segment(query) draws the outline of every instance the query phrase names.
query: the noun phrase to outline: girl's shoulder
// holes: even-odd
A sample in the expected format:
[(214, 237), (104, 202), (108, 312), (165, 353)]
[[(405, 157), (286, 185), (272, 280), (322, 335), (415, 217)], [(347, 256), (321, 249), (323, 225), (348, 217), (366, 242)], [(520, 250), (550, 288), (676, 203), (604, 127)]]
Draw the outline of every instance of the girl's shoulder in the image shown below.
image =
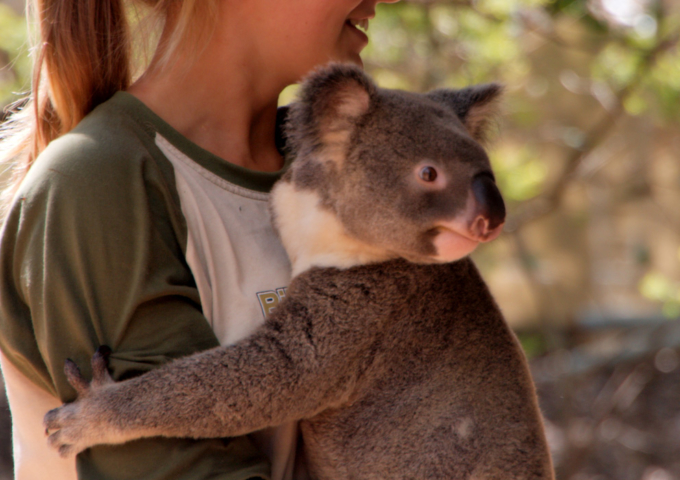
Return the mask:
[(176, 210), (178, 201), (173, 167), (155, 143), (156, 131), (153, 125), (135, 112), (137, 100), (127, 93), (119, 92), (111, 99), (99, 106), (70, 132), (52, 141), (36, 160), (19, 187), (15, 199), (26, 206), (33, 203), (45, 208), (48, 203), (66, 205), (78, 212), (97, 207), (109, 210), (119, 210), (128, 204), (131, 197), (148, 205), (151, 195), (154, 204), (160, 202), (165, 204), (164, 209)]
[(186, 241), (186, 226), (181, 210), (173, 166), (156, 145), (154, 126), (146, 125), (126, 109), (127, 94), (117, 94), (112, 99), (98, 107), (70, 132), (52, 141), (36, 160), (23, 180), (8, 208), (6, 223), (19, 222), (22, 227), (11, 231), (5, 228), (0, 236), (0, 243), (10, 241), (7, 237), (22, 234), (28, 229), (39, 230), (58, 225), (68, 225), (71, 237), (90, 238), (98, 231), (105, 230), (119, 238), (141, 234), (151, 227), (162, 230), (170, 243), (178, 239), (183, 246)]
[(171, 168), (167, 160), (155, 144), (155, 131), (153, 125), (136, 115), (134, 101), (129, 94), (119, 92), (112, 98), (98, 107), (86, 117), (70, 132), (51, 142), (38, 158), (30, 170), (24, 183), (29, 188), (46, 182), (54, 186), (64, 183), (73, 188), (80, 186), (93, 188), (97, 185), (127, 188), (133, 185), (135, 178), (141, 178), (149, 174), (149, 170)]

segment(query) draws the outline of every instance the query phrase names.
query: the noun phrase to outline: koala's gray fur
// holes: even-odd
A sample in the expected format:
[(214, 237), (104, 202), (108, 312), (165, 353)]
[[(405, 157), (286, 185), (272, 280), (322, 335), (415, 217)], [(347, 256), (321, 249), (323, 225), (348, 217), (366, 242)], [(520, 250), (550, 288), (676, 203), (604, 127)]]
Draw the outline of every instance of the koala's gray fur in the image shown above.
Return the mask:
[[(487, 116), (479, 113), (499, 92), (495, 85), (455, 92), (439, 91), (426, 96), (378, 89), (359, 69), (337, 65), (314, 75), (305, 85), (300, 102), (291, 112), (289, 136), (298, 158), (273, 195), (276, 222), (287, 250), (301, 242), (292, 262), (302, 272), (292, 280), (285, 300), (254, 335), (231, 347), (221, 347), (182, 359), (136, 378), (115, 384), (107, 378), (101, 355), (95, 356), (95, 382), (87, 386), (71, 363), (66, 371), (81, 395), (78, 401), (47, 413), (46, 420), (50, 443), (66, 455), (99, 443), (118, 443), (145, 436), (214, 437), (234, 436), (300, 419), (305, 459), (314, 479), (553, 479), (552, 468), (532, 382), (523, 353), (471, 260), (442, 263), (437, 259), (438, 220), (459, 216), (470, 209), (470, 183), (476, 175), (488, 175), (489, 161), (479, 143)], [(304, 257), (305, 240), (284, 231), (293, 218), (281, 206), (298, 194), (318, 201), (312, 207), (318, 216), (343, 227), (342, 238), (327, 245), (329, 252)], [(449, 183), (444, 190), (421, 189), (408, 176), (422, 158), (436, 163)], [(483, 218), (502, 215), (493, 190), (486, 202), (493, 212)], [(358, 252), (365, 245), (373, 250)]]

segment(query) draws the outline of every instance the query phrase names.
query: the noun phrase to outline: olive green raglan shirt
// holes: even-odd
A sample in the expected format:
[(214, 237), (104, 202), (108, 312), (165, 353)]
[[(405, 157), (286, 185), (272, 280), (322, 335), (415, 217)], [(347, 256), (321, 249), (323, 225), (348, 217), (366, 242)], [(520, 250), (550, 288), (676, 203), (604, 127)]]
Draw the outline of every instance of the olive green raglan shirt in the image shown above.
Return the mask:
[[(75, 394), (63, 375), (64, 360), (71, 357), (90, 378), (89, 359), (99, 345), (111, 346), (110, 370), (116, 381), (137, 375), (173, 359), (220, 344), (203, 312), (199, 292), (185, 255), (187, 247), (187, 224), (181, 208), (173, 166), (157, 145), (158, 134), (200, 164), (214, 162), (210, 155), (185, 139), (128, 93), (118, 93), (83, 120), (74, 130), (51, 143), (28, 173), (9, 211), (0, 236), (0, 349), (3, 355), (3, 367), (62, 402), (74, 400)], [(98, 446), (77, 457), (78, 477), (84, 479), (123, 479), (168, 480), (269, 478), (269, 463), (247, 438), (192, 441), (183, 439), (153, 439), (136, 441), (120, 446)], [(216, 173), (249, 190), (267, 192), (281, 174), (241, 174), (228, 169)], [(30, 409), (17, 393), (13, 404), (12, 385), (7, 385), (12, 409)], [(27, 463), (31, 452), (19, 452), (15, 434), (15, 459)]]

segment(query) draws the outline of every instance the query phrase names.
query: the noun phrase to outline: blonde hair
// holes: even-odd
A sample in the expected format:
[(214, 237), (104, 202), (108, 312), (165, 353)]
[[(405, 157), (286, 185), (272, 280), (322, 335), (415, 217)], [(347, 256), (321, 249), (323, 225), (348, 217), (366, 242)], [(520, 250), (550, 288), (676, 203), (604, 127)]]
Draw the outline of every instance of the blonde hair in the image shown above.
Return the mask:
[[(29, 0), (29, 22), (37, 28), (33, 49), (34, 62), (31, 91), (29, 96), (15, 103), (7, 120), (0, 130), (0, 164), (11, 170), (9, 185), (3, 191), (0, 207), (6, 207), (21, 182), (38, 156), (51, 141), (71, 130), (95, 107), (108, 99), (116, 92), (128, 88), (139, 63), (139, 53), (153, 50), (151, 55), (141, 56), (152, 61), (141, 67), (162, 68), (167, 67), (181, 50), (199, 45), (213, 29), (218, 0)], [(131, 35), (131, 21), (146, 27), (137, 29), (138, 35)], [(142, 45), (153, 38), (160, 38), (151, 49)], [(5, 215), (0, 209), (0, 222)], [(157, 32), (155, 37), (149, 31)]]

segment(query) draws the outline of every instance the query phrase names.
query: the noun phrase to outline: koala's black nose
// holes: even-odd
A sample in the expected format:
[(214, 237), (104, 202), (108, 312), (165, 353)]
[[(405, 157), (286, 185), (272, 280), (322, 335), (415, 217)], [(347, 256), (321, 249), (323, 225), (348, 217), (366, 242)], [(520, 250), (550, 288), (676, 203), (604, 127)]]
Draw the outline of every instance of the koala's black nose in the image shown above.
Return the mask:
[(505, 222), (506, 212), (505, 205), (502, 197), (493, 177), (491, 173), (483, 172), (475, 176), (472, 181), (472, 190), (475, 198), (478, 203), (479, 214), (488, 220), (488, 230), (494, 230)]

